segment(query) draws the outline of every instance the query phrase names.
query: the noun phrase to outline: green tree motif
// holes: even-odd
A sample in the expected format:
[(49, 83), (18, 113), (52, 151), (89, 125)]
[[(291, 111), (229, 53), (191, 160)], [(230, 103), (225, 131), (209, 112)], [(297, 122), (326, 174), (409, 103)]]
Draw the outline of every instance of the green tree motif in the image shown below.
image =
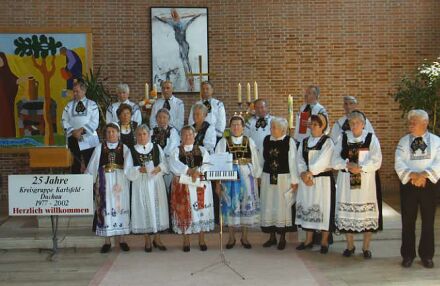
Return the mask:
[[(31, 57), (34, 66), (42, 73), (44, 81), (44, 107), (45, 129), (45, 145), (54, 145), (54, 132), (52, 119), (50, 115), (51, 105), (50, 82), (55, 72), (55, 56), (58, 50), (62, 45), (61, 41), (57, 41), (52, 37), (48, 37), (45, 35), (33, 35), (27, 38), (19, 37), (13, 41), (16, 47), (15, 54), (21, 57), (25, 57), (27, 56)], [(50, 69), (48, 68), (46, 60), (49, 56), (51, 58)]]

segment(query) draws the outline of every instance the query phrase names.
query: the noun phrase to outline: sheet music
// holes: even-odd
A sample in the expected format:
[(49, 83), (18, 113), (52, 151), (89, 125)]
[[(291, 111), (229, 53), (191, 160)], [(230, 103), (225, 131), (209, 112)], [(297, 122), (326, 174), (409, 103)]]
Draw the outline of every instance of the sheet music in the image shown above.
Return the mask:
[(84, 150), (95, 147), (99, 144), (99, 140), (98, 136), (93, 136), (93, 135), (91, 136), (83, 136), (82, 135), (81, 140), (78, 141), (79, 148), (81, 151)]
[(224, 152), (226, 153), (217, 153), (210, 155), (209, 170), (210, 171), (233, 171), (233, 157), (231, 153)]
[(192, 181), (192, 177), (185, 174), (182, 174), (179, 179), (179, 183), (182, 184), (198, 187), (203, 187), (206, 185), (202, 182), (201, 182), (200, 178), (197, 178), (195, 182)]

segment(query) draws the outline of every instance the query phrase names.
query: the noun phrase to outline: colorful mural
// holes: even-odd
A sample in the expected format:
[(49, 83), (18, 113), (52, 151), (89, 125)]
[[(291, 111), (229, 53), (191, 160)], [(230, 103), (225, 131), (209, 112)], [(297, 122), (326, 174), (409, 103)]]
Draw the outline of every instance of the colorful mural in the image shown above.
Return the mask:
[(91, 66), (91, 33), (4, 33), (0, 31), (0, 112), (2, 116), (0, 127), (0, 137), (5, 138), (15, 137), (19, 138), (30, 137), (47, 145), (53, 145), (64, 139), (61, 123), (61, 117), (64, 106), (71, 100), (73, 81), (79, 78), (88, 71)]

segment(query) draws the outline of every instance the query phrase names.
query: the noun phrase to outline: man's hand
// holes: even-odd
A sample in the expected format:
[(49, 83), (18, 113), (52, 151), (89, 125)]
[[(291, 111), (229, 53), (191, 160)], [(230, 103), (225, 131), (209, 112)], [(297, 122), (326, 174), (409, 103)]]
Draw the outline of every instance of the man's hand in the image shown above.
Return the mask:
[(82, 127), (77, 129), (76, 129), (72, 131), (72, 135), (75, 139), (79, 140), (81, 137), (83, 132), (83, 128)]
[(292, 192), (296, 192), (298, 188), (298, 184), (291, 184), (290, 187), (291, 185)]

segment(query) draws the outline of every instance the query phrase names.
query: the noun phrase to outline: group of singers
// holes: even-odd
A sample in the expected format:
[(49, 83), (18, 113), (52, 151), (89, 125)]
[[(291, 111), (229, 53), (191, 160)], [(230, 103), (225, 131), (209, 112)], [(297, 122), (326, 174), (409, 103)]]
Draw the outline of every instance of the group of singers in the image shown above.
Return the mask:
[[(229, 134), (224, 136), (227, 122), (224, 104), (213, 97), (213, 84), (207, 81), (202, 83), (201, 100), (192, 105), (188, 125), (184, 126), (184, 102), (174, 96), (172, 82), (164, 81), (161, 86), (163, 95), (152, 106), (149, 126), (143, 123), (139, 106), (128, 99), (129, 87), (125, 83), (117, 86), (118, 101), (108, 107), (102, 144), (98, 138), (99, 112), (97, 104), (85, 97), (86, 85), (78, 80), (73, 87), (73, 100), (66, 105), (62, 117), (63, 126), (68, 136), (68, 145), (74, 157), (72, 173), (87, 173), (93, 175), (96, 210), (93, 228), (97, 235), (106, 238), (100, 252), (105, 253), (111, 250), (111, 237), (118, 237), (121, 251), (130, 251), (124, 236), (131, 234), (143, 234), (145, 241), (145, 252), (151, 252), (153, 247), (166, 251), (159, 234), (170, 229), (183, 237), (183, 251), (190, 251), (190, 234), (198, 234), (200, 251), (207, 251), (204, 233), (213, 230), (219, 213), (230, 234), (225, 248), (232, 249), (236, 244), (235, 229), (241, 228), (240, 244), (247, 249), (252, 248), (248, 235), (248, 228), (259, 226), (269, 237), (263, 247), (276, 246), (280, 251), (286, 247), (286, 232), (295, 231), (297, 226), (306, 231), (305, 240), (297, 246), (297, 250), (313, 249), (315, 233), (320, 232), (320, 253), (327, 254), (329, 247), (329, 235), (335, 231), (345, 233), (347, 245), (342, 255), (349, 257), (355, 254), (354, 233), (363, 233), (362, 256), (367, 259), (371, 258), (370, 242), (372, 233), (382, 229), (381, 195), (379, 173), (382, 161), (381, 147), (370, 122), (362, 112), (357, 109), (357, 99), (346, 95), (342, 101), (346, 115), (336, 121), (331, 129), (328, 112), (319, 102), (320, 91), (316, 85), (307, 87), (302, 105), (297, 116), (293, 137), (289, 136), (287, 119), (270, 115), (265, 100), (259, 99), (254, 102), (255, 115), (247, 121), (240, 115), (234, 115), (228, 120)], [(402, 238), (402, 266), (410, 267), (416, 255), (415, 244), (415, 224), (419, 204), (422, 217), (422, 232), (418, 251), (424, 267), (433, 268), (434, 238), (435, 194), (440, 176), (440, 139), (427, 131), (429, 121), (428, 114), (422, 110), (411, 110), (408, 115), (409, 133), (401, 139), (396, 149), (395, 168), (401, 182)], [(238, 180), (202, 181), (202, 176), (209, 168), (210, 154), (228, 152), (233, 155), (233, 170), (238, 173)]]

